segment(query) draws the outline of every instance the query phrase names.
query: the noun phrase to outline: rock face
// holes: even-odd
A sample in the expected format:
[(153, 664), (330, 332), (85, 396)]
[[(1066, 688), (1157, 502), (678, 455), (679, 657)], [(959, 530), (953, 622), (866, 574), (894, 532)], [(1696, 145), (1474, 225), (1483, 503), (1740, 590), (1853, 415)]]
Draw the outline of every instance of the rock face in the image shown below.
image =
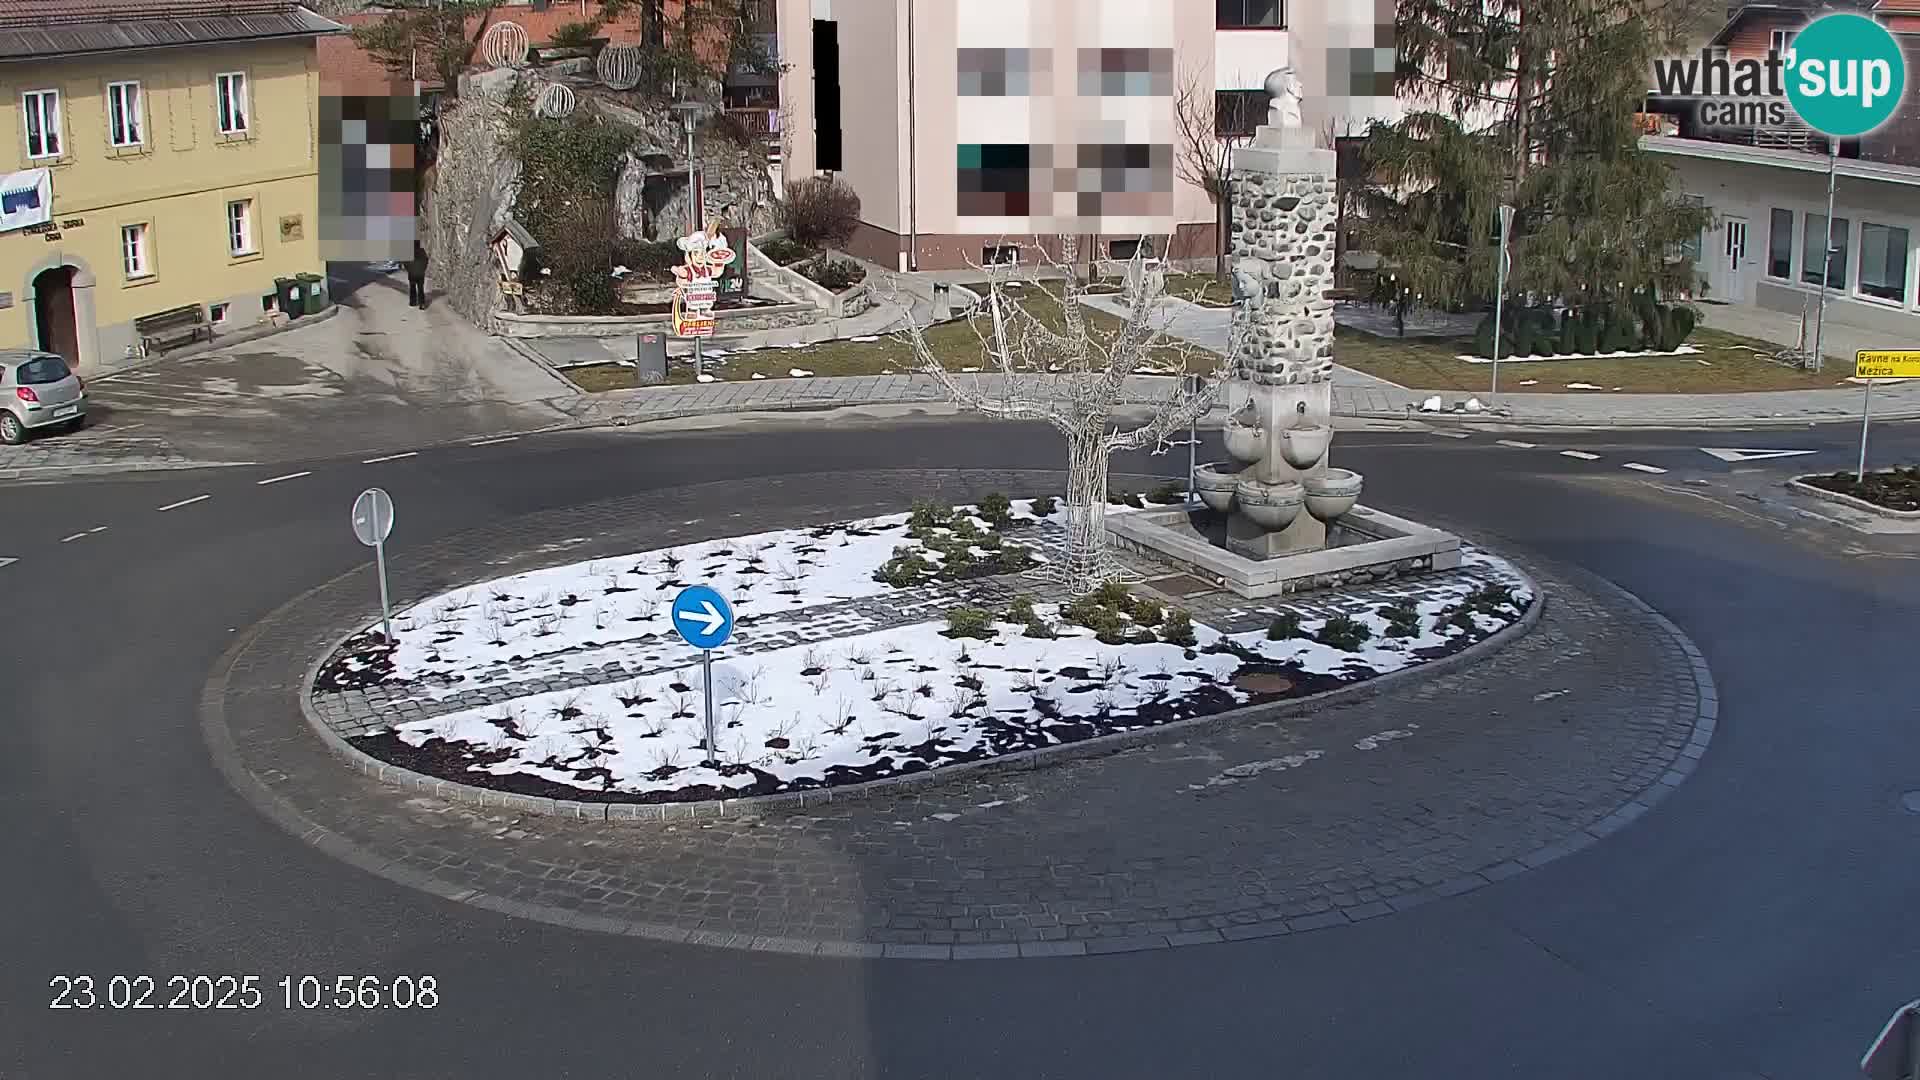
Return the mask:
[(1325, 297), (1332, 280), (1338, 210), (1333, 177), (1316, 170), (1286, 173), (1237, 169), (1233, 205), (1236, 227), (1234, 249), (1236, 277), (1249, 298), (1235, 316), (1242, 324), (1238, 350), (1257, 382), (1286, 385), (1326, 381), (1332, 374), (1333, 303)]
[[(680, 119), (665, 108), (636, 108), (629, 94), (582, 86), (576, 91), (601, 117), (641, 133), (636, 150), (625, 158), (616, 187), (615, 205), (619, 232), (624, 238), (671, 241), (691, 231), (686, 183), (686, 139)], [(709, 215), (723, 215), (727, 226), (747, 228), (754, 236), (774, 228), (776, 216), (775, 196), (764, 147), (708, 129), (696, 135), (695, 156), (705, 184), (705, 203)]]
[[(511, 103), (518, 84), (525, 79), (550, 80), (557, 74), (552, 68), (529, 72), (501, 69), (464, 77), (459, 97), (448, 101), (439, 115), (440, 143), (423, 210), (422, 238), (429, 252), (431, 287), (474, 324), (492, 330), (493, 314), (502, 308), (498, 269), (488, 244), (511, 211), (518, 193), (521, 165), (511, 154)], [(639, 132), (635, 150), (626, 156), (615, 185), (616, 230), (621, 237), (670, 241), (690, 230), (684, 133), (678, 118), (666, 109), (622, 102), (633, 95), (612, 92), (585, 79), (563, 79), (576, 91), (578, 109), (591, 109), (607, 121)], [(763, 147), (709, 131), (699, 134), (695, 153), (706, 180), (705, 201), (708, 213), (758, 235), (774, 228), (777, 205)]]
[(491, 329), (493, 313), (502, 307), (498, 268), (489, 243), (509, 213), (519, 186), (520, 166), (508, 151), (510, 94), (516, 77), (513, 71), (497, 71), (471, 78), (460, 97), (443, 108), (439, 116), (440, 142), (427, 199), (423, 236), (428, 252), (430, 285), (464, 316), (482, 328)]

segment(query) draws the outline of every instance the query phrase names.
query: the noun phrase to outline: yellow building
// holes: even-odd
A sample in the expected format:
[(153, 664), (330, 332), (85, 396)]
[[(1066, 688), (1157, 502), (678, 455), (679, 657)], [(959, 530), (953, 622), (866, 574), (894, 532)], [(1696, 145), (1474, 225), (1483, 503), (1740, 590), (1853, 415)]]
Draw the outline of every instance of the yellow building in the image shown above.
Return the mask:
[(0, 0), (0, 199), (0, 347), (38, 347), (60, 352), (83, 373), (110, 370), (138, 356), (142, 338), (207, 336), (257, 323), (275, 308), (275, 279), (320, 272), (317, 37), (343, 28), (282, 0)]

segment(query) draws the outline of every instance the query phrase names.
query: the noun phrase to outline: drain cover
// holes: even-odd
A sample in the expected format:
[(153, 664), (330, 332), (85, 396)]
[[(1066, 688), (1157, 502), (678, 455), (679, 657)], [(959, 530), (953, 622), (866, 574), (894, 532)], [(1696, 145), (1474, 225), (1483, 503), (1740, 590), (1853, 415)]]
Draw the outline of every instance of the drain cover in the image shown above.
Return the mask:
[(1293, 687), (1291, 680), (1275, 674), (1255, 672), (1236, 677), (1234, 683), (1236, 687), (1253, 694), (1283, 694), (1289, 692)]

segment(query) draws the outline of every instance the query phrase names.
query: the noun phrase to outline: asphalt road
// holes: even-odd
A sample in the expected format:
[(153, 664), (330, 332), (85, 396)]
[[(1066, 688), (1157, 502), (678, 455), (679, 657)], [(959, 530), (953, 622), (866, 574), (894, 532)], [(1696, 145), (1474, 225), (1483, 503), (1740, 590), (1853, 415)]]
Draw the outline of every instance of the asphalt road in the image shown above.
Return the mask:
[[(1651, 491), (1661, 477), (1713, 479), (1730, 468), (1698, 447), (1813, 448), (1818, 454), (1753, 466), (1834, 469), (1849, 463), (1845, 430), (1658, 435), (1449, 439), (1425, 434), (1342, 435), (1335, 458), (1368, 474), (1368, 500), (1585, 566), (1633, 590), (1683, 627), (1705, 652), (1720, 685), (1722, 726), (1699, 772), (1651, 815), (1585, 853), (1475, 893), (1348, 929), (1268, 941), (1057, 962), (856, 964), (651, 944), (521, 923), (415, 893), (336, 861), (272, 826), (226, 785), (202, 745), (197, 709), (204, 682), (238, 632), (293, 596), (365, 561), (345, 520), (354, 493), (384, 485), (400, 507), (394, 549), (516, 515), (699, 480), (883, 466), (1045, 466), (1059, 460), (1056, 441), (1040, 429), (925, 423), (764, 428), (748, 434), (560, 434), (365, 463), (361, 459), (0, 488), (0, 638), (0, 956), (0, 1076), (759, 1077), (1500, 1076), (1504, 1077), (1843, 1077), (1893, 1007), (1920, 994), (1920, 863), (1911, 857), (1920, 822), (1900, 801), (1920, 784), (1910, 638), (1920, 614), (1920, 577), (1911, 558), (1842, 557), (1802, 533), (1741, 523)], [(49, 1010), (57, 975), (152, 975), (167, 999), (169, 975), (259, 975), (259, 1010)], [(283, 1008), (282, 976), (433, 975), (441, 995), (437, 1009), (371, 1012)], [(1920, 457), (1920, 432), (1890, 426), (1878, 437), (1884, 454)], [(1126, 472), (1184, 473), (1180, 450), (1119, 464)]]

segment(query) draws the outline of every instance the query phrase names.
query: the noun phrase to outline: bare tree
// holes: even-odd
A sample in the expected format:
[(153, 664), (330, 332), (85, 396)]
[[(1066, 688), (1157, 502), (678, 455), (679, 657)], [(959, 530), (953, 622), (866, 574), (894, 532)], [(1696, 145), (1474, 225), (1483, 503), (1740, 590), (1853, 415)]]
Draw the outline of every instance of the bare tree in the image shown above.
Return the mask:
[(1230, 228), (1231, 182), (1230, 170), (1232, 149), (1249, 141), (1265, 109), (1265, 93), (1236, 93), (1223, 99), (1195, 68), (1184, 71), (1175, 89), (1175, 168), (1180, 181), (1203, 190), (1215, 206), (1216, 240), (1216, 274), (1224, 282), (1227, 273), (1226, 258)]
[[(1065, 234), (1057, 238), (1057, 255), (1038, 242), (1042, 262), (1059, 277), (1057, 294), (1022, 285), (1016, 269), (1002, 265), (974, 267), (987, 277), (985, 302), (968, 320), (979, 341), (982, 376), (956, 373), (947, 366), (928, 339), (927, 328), (909, 317), (906, 335), (918, 369), (936, 379), (956, 405), (995, 418), (1048, 423), (1065, 437), (1068, 450), (1068, 543), (1066, 564), (1055, 569), (1077, 595), (1112, 577), (1115, 569), (1107, 551), (1105, 526), (1110, 458), (1115, 453), (1150, 448), (1159, 452), (1212, 407), (1224, 369), (1236, 352), (1229, 343), (1225, 359), (1167, 335), (1166, 320), (1155, 317), (1164, 283), (1138, 253), (1130, 263), (1121, 299), (1127, 314), (1118, 330), (1097, 326), (1080, 300), (1087, 292), (1075, 274), (1078, 238)], [(1127, 379), (1135, 374), (1172, 375), (1166, 391), (1129, 399)], [(1117, 414), (1138, 406), (1147, 416), (1130, 427), (1116, 425)], [(1203, 376), (1194, 386), (1187, 374)]]

